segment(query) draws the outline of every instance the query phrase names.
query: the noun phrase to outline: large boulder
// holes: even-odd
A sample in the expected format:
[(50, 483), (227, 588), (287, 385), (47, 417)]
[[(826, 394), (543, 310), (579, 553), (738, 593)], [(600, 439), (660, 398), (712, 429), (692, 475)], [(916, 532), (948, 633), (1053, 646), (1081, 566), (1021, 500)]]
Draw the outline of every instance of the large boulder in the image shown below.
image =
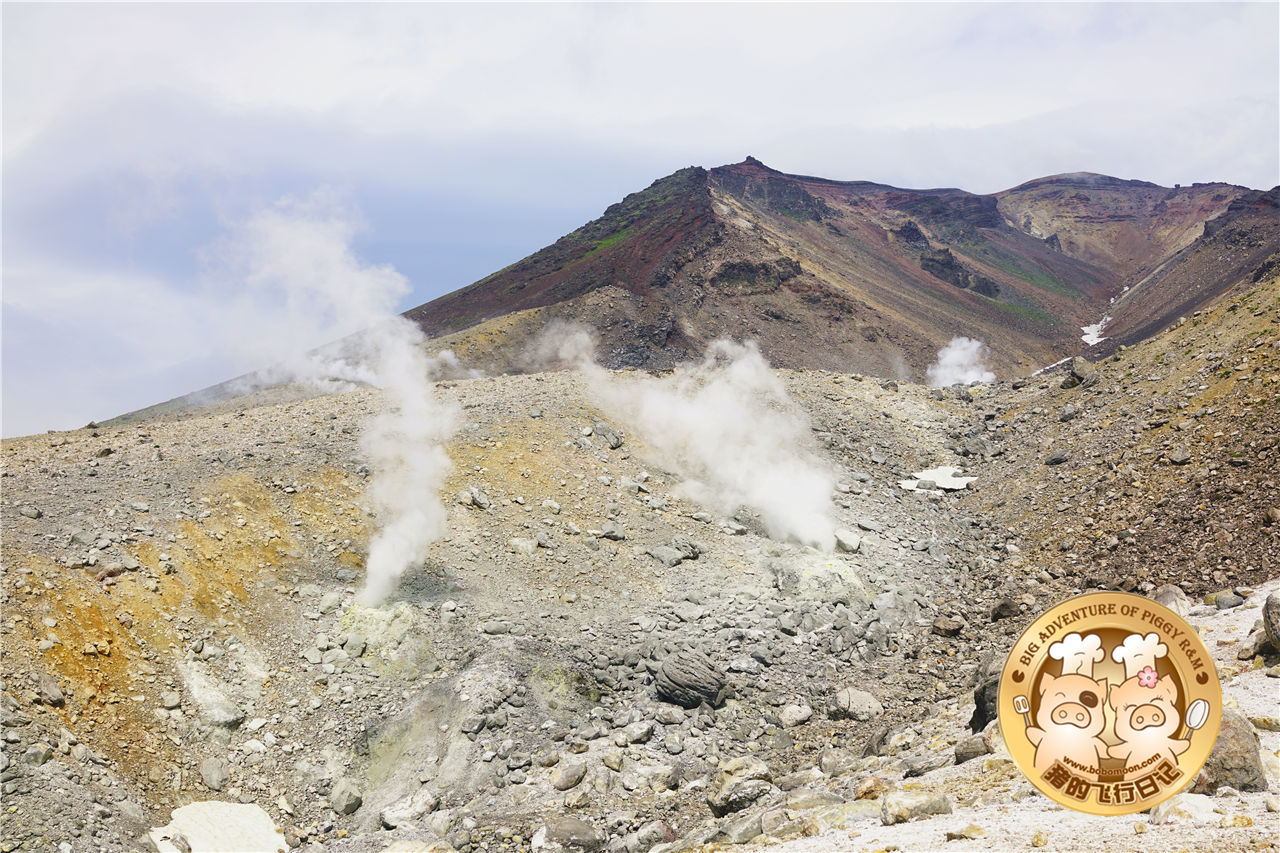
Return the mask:
[(1179, 586), (1172, 584), (1165, 584), (1155, 589), (1151, 595), (1152, 599), (1180, 616), (1185, 617), (1190, 610), (1191, 604), (1188, 596)]
[(989, 655), (983, 661), (979, 669), (974, 694), (975, 708), (970, 721), (970, 729), (976, 733), (982, 732), (989, 723), (997, 719), (998, 712), (999, 684), (1004, 661), (1000, 655)]
[(1263, 791), (1267, 789), (1267, 781), (1261, 755), (1259, 737), (1252, 724), (1244, 714), (1234, 709), (1223, 709), (1220, 731), (1213, 749), (1196, 779), (1193, 789), (1194, 793), (1214, 793), (1219, 787), (1228, 786), (1239, 791)]
[(551, 783), (556, 790), (563, 791), (574, 788), (582, 781), (586, 774), (587, 767), (584, 762), (563, 762), (551, 776)]
[(607, 839), (606, 835), (585, 821), (569, 816), (561, 816), (549, 819), (543, 827), (536, 831), (531, 840), (531, 849), (540, 853), (567, 853), (571, 851), (585, 853), (592, 853), (603, 848)]
[(891, 825), (934, 815), (952, 813), (952, 802), (945, 794), (920, 791), (895, 791), (884, 796), (881, 801), (881, 820), (883, 825)]
[(836, 693), (828, 709), (829, 716), (833, 719), (850, 719), (858, 721), (866, 721), (877, 718), (884, 713), (884, 708), (878, 699), (870, 693), (851, 686), (846, 686)]
[(1073, 360), (1069, 374), (1064, 378), (1060, 385), (1064, 389), (1070, 389), (1081, 385), (1089, 380), (1088, 385), (1094, 384), (1097, 380), (1096, 375), (1096, 365), (1077, 355)]
[(203, 760), (199, 766), (200, 774), (205, 785), (212, 790), (221, 791), (226, 787), (229, 781), (229, 776), (226, 763), (216, 757), (211, 756)]
[(363, 802), (361, 793), (352, 781), (344, 778), (339, 780), (334, 784), (329, 797), (332, 808), (341, 815), (349, 815), (359, 809)]
[(1280, 651), (1280, 592), (1273, 592), (1267, 598), (1263, 607), (1263, 627), (1267, 638), (1275, 650)]
[(660, 699), (687, 708), (694, 708), (704, 703), (717, 708), (726, 696), (726, 683), (724, 677), (711, 661), (703, 655), (688, 650), (669, 655), (661, 664), (655, 677), (655, 686)]
[(766, 764), (753, 756), (743, 756), (726, 762), (717, 774), (715, 788), (707, 797), (707, 804), (718, 818), (743, 809), (779, 790), (771, 783), (771, 774)]
[(387, 829), (393, 829), (406, 824), (410, 824), (421, 819), (435, 810), (439, 803), (439, 799), (429, 788), (419, 788), (418, 790), (382, 810), (379, 815), (381, 825)]
[(593, 434), (601, 438), (611, 449), (615, 449), (619, 447), (623, 444), (623, 439), (616, 429), (604, 422), (598, 421), (593, 424), (592, 429)]

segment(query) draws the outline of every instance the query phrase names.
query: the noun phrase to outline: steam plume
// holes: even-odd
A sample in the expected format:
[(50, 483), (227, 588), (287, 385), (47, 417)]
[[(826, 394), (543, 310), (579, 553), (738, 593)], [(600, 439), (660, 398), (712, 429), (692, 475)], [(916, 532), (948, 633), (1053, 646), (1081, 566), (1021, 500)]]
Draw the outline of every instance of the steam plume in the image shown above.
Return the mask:
[(535, 345), (534, 351), (552, 355), (552, 360), (576, 365), (585, 375), (592, 393), (661, 456), (665, 465), (685, 477), (680, 489), (686, 497), (728, 515), (743, 505), (759, 513), (771, 537), (797, 541), (828, 550), (834, 545), (834, 524), (829, 510), (834, 477), (809, 448), (810, 426), (753, 342), (741, 344), (719, 339), (709, 346), (701, 363), (682, 366), (668, 377), (620, 376), (600, 368), (593, 360), (591, 333), (579, 327), (562, 324), (548, 328)]
[(988, 350), (986, 345), (981, 341), (965, 337), (955, 337), (939, 351), (937, 361), (927, 369), (926, 373), (929, 386), (934, 387), (946, 387), (957, 383), (966, 384), (974, 382), (991, 382), (995, 380), (995, 374), (986, 368), (985, 361)]
[[(431, 381), (434, 374), (460, 369), (455, 356), (448, 351), (429, 358), (421, 329), (395, 312), (398, 301), (410, 291), (407, 280), (390, 266), (370, 266), (356, 258), (351, 248), (360, 218), (322, 191), (302, 200), (286, 199), (251, 218), (219, 247), (218, 255), (229, 271), (248, 286), (235, 301), (241, 315), (270, 316), (280, 322), (278, 332), (264, 341), (245, 341), (246, 346), (268, 346), (259, 356), (277, 363), (268, 373), (272, 378), (310, 381), (332, 389), (345, 383), (366, 383), (382, 388), (387, 409), (367, 423), (360, 443), (373, 472), (367, 494), (377, 518), (377, 528), (371, 538), (362, 603), (377, 604), (389, 594), (406, 568), (422, 558), (428, 545), (445, 530), (446, 512), (438, 494), (451, 465), (442, 444), (455, 430), (456, 412), (436, 399)], [(334, 344), (308, 351), (319, 335), (349, 335)]]
[(376, 339), (375, 372), (392, 408), (374, 418), (362, 435), (362, 445), (373, 473), (367, 495), (378, 516), (379, 527), (370, 542), (365, 585), (359, 597), (361, 603), (374, 606), (384, 600), (406, 568), (423, 557), (428, 545), (446, 531), (447, 513), (438, 493), (452, 465), (442, 445), (455, 430), (456, 414), (436, 399), (431, 384), (432, 366), (423, 349), (424, 337), (416, 325), (396, 315), (373, 331)]

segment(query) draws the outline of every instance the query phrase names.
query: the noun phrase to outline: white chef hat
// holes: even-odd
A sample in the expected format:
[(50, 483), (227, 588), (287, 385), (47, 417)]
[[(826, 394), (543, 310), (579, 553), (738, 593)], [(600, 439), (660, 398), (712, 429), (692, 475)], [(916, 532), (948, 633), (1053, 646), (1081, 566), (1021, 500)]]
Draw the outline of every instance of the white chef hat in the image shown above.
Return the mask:
[(1152, 632), (1145, 635), (1135, 633), (1130, 635), (1119, 645), (1114, 648), (1111, 656), (1114, 661), (1123, 664), (1126, 678), (1132, 678), (1149, 666), (1155, 670), (1158, 659), (1166, 656), (1169, 648), (1160, 641), (1157, 633)]
[(1096, 635), (1082, 635), (1074, 632), (1065, 636), (1062, 640), (1051, 645), (1049, 649), (1049, 657), (1062, 661), (1061, 675), (1080, 674), (1093, 679), (1093, 666), (1106, 656), (1101, 647), (1101, 639)]

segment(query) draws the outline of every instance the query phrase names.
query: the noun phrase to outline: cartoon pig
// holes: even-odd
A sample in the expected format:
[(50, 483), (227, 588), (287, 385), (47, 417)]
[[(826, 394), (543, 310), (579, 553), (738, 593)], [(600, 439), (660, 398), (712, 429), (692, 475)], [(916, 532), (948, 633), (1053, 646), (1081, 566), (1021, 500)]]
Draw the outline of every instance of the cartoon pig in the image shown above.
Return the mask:
[(1178, 756), (1189, 748), (1190, 740), (1172, 738), (1182, 722), (1174, 705), (1177, 699), (1177, 687), (1169, 675), (1157, 679), (1155, 670), (1148, 667), (1111, 690), (1108, 700), (1116, 715), (1115, 732), (1122, 742), (1110, 747), (1108, 753), (1113, 758), (1123, 759), (1125, 767), (1145, 766), (1149, 767), (1158, 762), (1147, 763), (1153, 756), (1164, 756), (1176, 765)]
[(1105, 725), (1103, 702), (1108, 694), (1106, 678), (1095, 680), (1081, 674), (1069, 674), (1055, 677), (1045, 672), (1041, 677), (1039, 687), (1040, 696), (1035, 725), (1026, 729), (1026, 737), (1036, 748), (1034, 765), (1037, 772), (1044, 772), (1059, 760), (1077, 775), (1096, 781), (1102, 757), (1107, 754), (1107, 745), (1098, 737)]

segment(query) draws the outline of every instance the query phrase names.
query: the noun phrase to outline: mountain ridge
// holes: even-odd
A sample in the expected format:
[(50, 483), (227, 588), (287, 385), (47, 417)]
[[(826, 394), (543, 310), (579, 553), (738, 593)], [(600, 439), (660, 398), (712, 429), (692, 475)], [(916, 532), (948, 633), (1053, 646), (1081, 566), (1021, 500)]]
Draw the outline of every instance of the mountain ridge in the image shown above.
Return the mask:
[[(405, 312), (427, 332), (486, 370), (518, 370), (534, 315), (583, 323), (599, 333), (607, 366), (663, 368), (695, 355), (714, 337), (754, 338), (774, 363), (791, 368), (819, 367), (918, 378), (950, 336), (965, 335), (987, 341), (997, 375), (1012, 377), (1084, 350), (1079, 328), (1100, 322), (1114, 300), (1170, 263), (1205, 234), (1206, 224), (1228, 214), (1233, 204), (1259, 198), (1261, 192), (1219, 182), (1172, 187), (1084, 172), (1047, 175), (995, 193), (977, 194), (954, 188), (904, 189), (869, 181), (842, 181), (785, 173), (749, 156), (738, 164), (683, 168), (610, 206), (602, 215), (550, 245), (483, 280)], [(1280, 247), (1278, 224), (1255, 216), (1251, 226), (1268, 255)], [(1233, 277), (1200, 289), (1192, 310), (1239, 280)], [(1164, 313), (1145, 293), (1135, 301), (1153, 317)]]

